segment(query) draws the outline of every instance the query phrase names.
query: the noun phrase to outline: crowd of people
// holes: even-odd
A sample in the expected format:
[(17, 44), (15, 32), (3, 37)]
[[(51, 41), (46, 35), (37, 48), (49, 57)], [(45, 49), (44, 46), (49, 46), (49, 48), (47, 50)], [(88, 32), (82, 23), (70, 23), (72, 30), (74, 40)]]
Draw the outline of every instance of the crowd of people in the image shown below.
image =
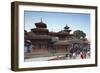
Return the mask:
[(85, 59), (90, 57), (90, 49), (88, 48), (83, 48), (75, 47), (77, 48), (72, 48), (69, 53), (67, 53), (65, 57), (68, 59), (73, 59), (78, 58)]

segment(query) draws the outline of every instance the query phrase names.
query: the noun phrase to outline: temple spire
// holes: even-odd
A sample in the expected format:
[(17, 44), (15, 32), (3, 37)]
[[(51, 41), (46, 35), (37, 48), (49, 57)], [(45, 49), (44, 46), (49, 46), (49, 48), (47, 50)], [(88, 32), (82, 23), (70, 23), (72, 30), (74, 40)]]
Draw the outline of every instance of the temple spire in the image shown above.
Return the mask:
[(70, 29), (69, 28), (67, 24), (66, 25), (64, 28), (66, 30)]
[(41, 18), (41, 22), (44, 22), (42, 20), (42, 16)]
[(47, 28), (47, 26), (44, 22), (43, 24), (42, 18), (41, 16), (40, 22), (35, 23), (35, 26), (38, 28)]

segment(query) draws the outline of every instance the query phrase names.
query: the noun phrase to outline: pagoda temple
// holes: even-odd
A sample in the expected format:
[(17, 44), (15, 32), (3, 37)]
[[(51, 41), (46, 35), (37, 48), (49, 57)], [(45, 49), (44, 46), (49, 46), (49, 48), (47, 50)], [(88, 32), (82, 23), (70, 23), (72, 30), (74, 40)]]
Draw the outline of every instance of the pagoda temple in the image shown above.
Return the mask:
[(48, 24), (43, 23), (42, 19), (41, 18), (41, 22), (39, 22), (35, 23), (36, 28), (31, 29), (31, 31), (38, 35), (38, 34), (41, 35), (47, 35), (49, 31), (48, 32), (47, 25)]
[[(76, 40), (72, 38), (74, 37), (73, 34), (70, 33), (71, 31), (69, 26), (67, 24), (64, 28), (64, 29), (58, 32), (52, 32), (54, 31), (50, 32), (49, 31), (47, 28), (47, 24), (42, 21), (42, 18), (41, 21), (36, 23), (35, 24), (36, 28), (32, 28), (30, 32), (27, 32), (25, 29), (24, 34), (25, 32), (24, 36), (25, 34), (24, 38), (25, 36), (25, 41), (29, 40), (30, 41), (32, 46), (31, 50), (31, 54), (36, 55), (34, 54), (43, 55), (47, 55), (53, 53), (58, 53), (65, 54), (69, 52), (70, 52), (70, 50), (73, 46), (73, 41)], [(87, 45), (88, 45), (86, 41), (84, 44)], [(25, 52), (27, 52), (26, 50)], [(28, 57), (27, 55), (26, 57)]]

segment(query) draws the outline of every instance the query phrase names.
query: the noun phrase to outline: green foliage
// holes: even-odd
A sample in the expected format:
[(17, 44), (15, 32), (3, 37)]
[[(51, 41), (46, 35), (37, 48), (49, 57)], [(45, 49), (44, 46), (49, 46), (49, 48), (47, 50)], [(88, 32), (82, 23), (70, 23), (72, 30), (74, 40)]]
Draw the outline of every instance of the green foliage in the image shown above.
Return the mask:
[(79, 39), (82, 37), (83, 38), (87, 37), (86, 36), (86, 35), (83, 31), (79, 30), (75, 30), (77, 31), (73, 31), (75, 32), (73, 33), (76, 38)]

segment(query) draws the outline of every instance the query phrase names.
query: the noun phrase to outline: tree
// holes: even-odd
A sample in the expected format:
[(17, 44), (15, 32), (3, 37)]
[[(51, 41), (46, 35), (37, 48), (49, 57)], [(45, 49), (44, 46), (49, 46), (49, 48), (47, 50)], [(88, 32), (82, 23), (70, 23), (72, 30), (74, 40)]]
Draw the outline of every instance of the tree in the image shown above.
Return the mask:
[(73, 31), (75, 32), (73, 33), (76, 38), (79, 39), (82, 37), (83, 38), (87, 37), (86, 36), (86, 35), (83, 31), (79, 30), (75, 30), (77, 31)]

